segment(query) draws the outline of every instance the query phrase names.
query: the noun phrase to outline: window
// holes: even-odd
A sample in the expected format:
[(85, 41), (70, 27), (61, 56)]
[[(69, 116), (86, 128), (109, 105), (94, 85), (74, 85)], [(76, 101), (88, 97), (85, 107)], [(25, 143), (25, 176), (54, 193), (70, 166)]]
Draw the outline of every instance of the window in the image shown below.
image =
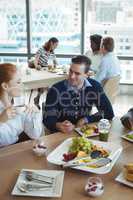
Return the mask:
[(126, 51), (127, 50), (130, 50), (132, 48), (129, 46), (125, 46)]
[[(133, 61), (133, 54), (132, 56), (133, 48), (133, 0), (127, 0), (123, 1), (119, 0), (70, 0), (72, 1), (64, 0), (18, 0), (0, 0), (0, 26), (1, 24), (0, 33), (0, 62), (10, 62), (17, 63), (18, 66), (27, 65), (27, 60), (34, 55), (35, 52), (51, 37), (57, 37), (59, 40), (59, 45), (55, 52), (58, 57), (59, 64), (68, 64), (68, 61), (72, 55), (81, 54), (90, 48), (89, 35), (96, 33), (101, 34), (103, 37), (108, 36), (112, 36), (115, 40), (115, 51), (122, 61), (122, 77), (121, 82), (126, 83), (133, 83), (133, 72), (131, 68)], [(130, 71), (125, 72), (127, 66), (130, 67)], [(131, 80), (125, 77), (129, 77), (128, 73), (131, 73)]]
[(128, 44), (129, 40), (127, 37), (125, 41), (126, 42), (127, 42)]
[(133, 64), (133, 60), (132, 62), (131, 60), (127, 62), (126, 60), (122, 60), (120, 61), (121, 63), (121, 69), (122, 73), (120, 82), (123, 83), (128, 83), (133, 84), (133, 66), (132, 68)]
[(0, 52), (3, 53), (23, 53), (27, 51), (27, 47), (26, 28), (26, 13), (25, 0), (9, 0), (11, 1), (5, 0), (1, 0), (0, 3), (0, 27), (1, 25), (0, 32)]
[[(133, 13), (131, 16), (131, 11), (133, 7), (133, 1), (129, 0), (124, 1), (118, 0), (117, 1), (111, 0), (106, 1), (104, 0), (86, 0), (86, 35), (85, 42), (86, 46), (85, 47), (85, 51), (89, 48), (88, 43), (89, 45), (88, 36), (95, 33), (101, 34), (104, 37), (108, 36), (112, 36), (115, 40), (115, 49), (118, 54), (125, 56), (132, 55), (133, 49)], [(128, 43), (129, 41), (129, 37), (131, 41), (130, 43), (131, 47), (126, 47), (126, 50), (128, 49), (128, 51), (125, 51), (122, 48), (120, 52), (119, 46), (120, 46), (122, 42)]]
[[(89, 36), (92, 34), (99, 34), (103, 36), (104, 37), (110, 36), (114, 38), (115, 42), (115, 51), (118, 56), (131, 56), (133, 51), (133, 13), (131, 16), (133, 5), (133, 1), (129, 0), (124, 1), (118, 0), (117, 1), (113, 0), (107, 0), (109, 1), (103, 0), (86, 0), (86, 3), (85, 8), (86, 6), (85, 17), (86, 21), (85, 22), (85, 52), (90, 49), (90, 45)], [(121, 71), (122, 69), (122, 76), (121, 83), (133, 83), (133, 71), (131, 67), (132, 66), (132, 62), (131, 61), (129, 65), (123, 64), (126, 61), (123, 61)], [(131, 70), (126, 71), (127, 66)]]
[(12, 63), (16, 65), (20, 68), (23, 67), (27, 67), (27, 57), (18, 57), (12, 56), (14, 57), (8, 56), (0, 56), (0, 63), (4, 63), (4, 62), (8, 63)]
[(70, 65), (71, 61), (71, 58), (57, 58), (57, 62), (61, 64), (62, 65)]
[(37, 49), (43, 45), (50, 37), (57, 37), (59, 40), (59, 45), (55, 52), (61, 54), (75, 54), (80, 53), (80, 49), (81, 31), (80, 29), (81, 25), (81, 12), (79, 4), (81, 2), (78, 0), (71, 0), (71, 4), (69, 1), (65, 0), (48, 0), (50, 1), (44, 0), (32, 0), (31, 3), (31, 19), (32, 29), (31, 31), (32, 35), (31, 39), (32, 43), (31, 46), (32, 52), (34, 52), (35, 53)]

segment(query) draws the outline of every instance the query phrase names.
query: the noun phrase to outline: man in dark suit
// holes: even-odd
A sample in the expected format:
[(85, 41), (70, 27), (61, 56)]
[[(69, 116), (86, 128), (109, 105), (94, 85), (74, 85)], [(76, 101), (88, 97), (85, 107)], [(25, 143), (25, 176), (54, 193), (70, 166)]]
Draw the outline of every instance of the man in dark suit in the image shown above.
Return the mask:
[[(86, 79), (86, 73), (89, 71), (91, 63), (90, 59), (87, 56), (80, 55), (73, 58), (72, 59), (68, 76), (68, 78), (53, 85), (49, 90), (47, 95), (46, 102), (44, 110), (43, 121), (44, 125), (52, 132), (60, 131), (66, 133), (71, 132), (74, 128), (74, 126), (82, 126), (86, 123), (90, 123), (98, 121), (103, 117), (107, 119), (111, 120), (114, 116), (113, 110), (110, 102), (104, 92), (103, 89), (99, 83), (93, 79), (90, 78)], [(97, 108), (98, 112), (94, 114), (91, 114), (91, 111), (94, 104)]]

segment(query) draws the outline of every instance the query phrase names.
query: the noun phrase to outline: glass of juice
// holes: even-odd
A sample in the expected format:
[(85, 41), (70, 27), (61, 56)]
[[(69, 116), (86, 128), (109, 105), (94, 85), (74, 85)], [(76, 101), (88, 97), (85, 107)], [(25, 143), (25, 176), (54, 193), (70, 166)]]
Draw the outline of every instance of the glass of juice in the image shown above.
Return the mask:
[(101, 119), (98, 124), (99, 134), (99, 139), (102, 141), (107, 141), (108, 139), (110, 128), (111, 126), (109, 120), (105, 119)]

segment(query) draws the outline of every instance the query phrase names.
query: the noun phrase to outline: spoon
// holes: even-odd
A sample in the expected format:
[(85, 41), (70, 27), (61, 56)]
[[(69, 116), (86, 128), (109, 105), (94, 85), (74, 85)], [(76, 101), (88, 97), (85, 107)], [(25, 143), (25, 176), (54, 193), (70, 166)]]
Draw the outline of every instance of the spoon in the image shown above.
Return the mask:
[(49, 184), (53, 184), (53, 182), (54, 178), (52, 177), (50, 177), (38, 174), (31, 171), (24, 171), (25, 175), (25, 178), (29, 181), (33, 181), (34, 180), (40, 182), (46, 183)]
[(25, 181), (21, 182), (20, 182), (17, 187), (21, 192), (26, 192), (24, 193), (31, 191), (46, 190), (52, 188), (52, 187), (48, 185), (36, 184), (30, 184)]

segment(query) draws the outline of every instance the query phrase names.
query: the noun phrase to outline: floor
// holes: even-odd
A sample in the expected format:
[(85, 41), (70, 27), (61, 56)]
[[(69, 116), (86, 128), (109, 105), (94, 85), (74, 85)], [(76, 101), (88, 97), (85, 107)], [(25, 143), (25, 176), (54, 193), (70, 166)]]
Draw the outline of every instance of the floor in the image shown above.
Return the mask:
[[(116, 99), (115, 104), (113, 106), (114, 111), (115, 115), (115, 116), (119, 116), (120, 117), (124, 114), (129, 110), (129, 108), (133, 107), (133, 95), (119, 95)], [(37, 94), (37, 90), (34, 90), (32, 94), (32, 96), (30, 102), (32, 105), (34, 102), (34, 98)], [(40, 105), (42, 105), (42, 102), (45, 102), (46, 98), (46, 91), (41, 97), (40, 101)], [(26, 103), (28, 103), (30, 94), (29, 91), (25, 93), (26, 97)]]

